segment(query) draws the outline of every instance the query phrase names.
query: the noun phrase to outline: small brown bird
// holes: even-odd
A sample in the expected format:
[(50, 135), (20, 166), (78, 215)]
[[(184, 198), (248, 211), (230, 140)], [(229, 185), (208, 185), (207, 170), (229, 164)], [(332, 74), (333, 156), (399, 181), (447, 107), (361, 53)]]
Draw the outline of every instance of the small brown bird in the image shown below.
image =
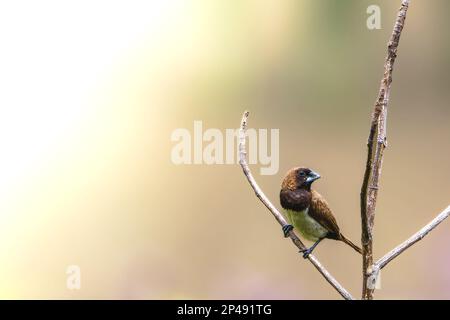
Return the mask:
[(311, 184), (322, 176), (308, 168), (297, 167), (288, 171), (282, 183), (282, 188), (280, 194), (280, 201), (290, 224), (283, 227), (284, 236), (288, 238), (288, 234), (294, 227), (305, 239), (316, 242), (308, 249), (303, 251), (303, 257), (307, 258), (317, 245), (325, 238), (342, 241), (361, 254), (362, 250), (348, 239), (341, 233), (336, 221), (328, 204), (322, 196), (316, 191), (311, 189)]

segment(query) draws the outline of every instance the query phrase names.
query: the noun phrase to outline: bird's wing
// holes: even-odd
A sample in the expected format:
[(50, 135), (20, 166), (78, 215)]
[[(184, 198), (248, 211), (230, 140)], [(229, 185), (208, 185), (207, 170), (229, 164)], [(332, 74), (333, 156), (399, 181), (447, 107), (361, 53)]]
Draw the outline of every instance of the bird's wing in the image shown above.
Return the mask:
[(340, 231), (337, 223), (328, 204), (324, 198), (317, 192), (314, 189), (312, 192), (312, 197), (309, 209), (307, 214), (318, 222), (331, 233), (335, 236), (339, 238)]

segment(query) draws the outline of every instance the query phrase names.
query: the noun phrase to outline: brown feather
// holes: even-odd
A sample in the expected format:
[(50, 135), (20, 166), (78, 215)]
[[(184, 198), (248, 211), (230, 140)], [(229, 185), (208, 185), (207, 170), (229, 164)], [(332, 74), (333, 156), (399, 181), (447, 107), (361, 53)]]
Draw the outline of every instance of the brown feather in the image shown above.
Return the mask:
[(300, 168), (298, 167), (295, 168), (293, 168), (288, 171), (285, 176), (282, 183), (282, 189), (285, 190), (289, 190), (293, 191), (297, 189), (298, 183), (297, 178), (298, 180), (297, 173)]
[(311, 189), (311, 181), (309, 184), (306, 176), (312, 172), (311, 169), (299, 167), (297, 167), (288, 171), (282, 183), (282, 188), (280, 194), (280, 198), (281, 206), (286, 209), (300, 212), (308, 208), (307, 214), (329, 232), (324, 237), (344, 242), (358, 252), (362, 254), (362, 250), (356, 245), (348, 239), (341, 233), (336, 220), (326, 200), (316, 191)]
[(348, 239), (341, 234), (340, 235), (341, 239), (340, 240), (347, 244), (351, 247), (356, 251), (361, 254), (362, 254), (362, 249), (356, 245)]
[(324, 198), (316, 191), (312, 190), (312, 196), (310, 208), (308, 214), (318, 222), (330, 232), (326, 237), (332, 239), (339, 240), (345, 243), (351, 247), (356, 251), (362, 255), (362, 249), (356, 245), (344, 236), (340, 231), (335, 218), (328, 204)]
[(280, 200), (281, 206), (285, 209), (293, 210), (297, 211), (301, 211), (309, 207), (311, 199), (311, 194), (309, 191), (301, 189), (294, 190), (286, 189), (282, 189), (280, 193)]
[(333, 239), (340, 240), (340, 231), (336, 220), (328, 204), (324, 198), (316, 191), (312, 189), (311, 194), (312, 195), (309, 209), (308, 214), (325, 228), (329, 231), (329, 235), (326, 237)]

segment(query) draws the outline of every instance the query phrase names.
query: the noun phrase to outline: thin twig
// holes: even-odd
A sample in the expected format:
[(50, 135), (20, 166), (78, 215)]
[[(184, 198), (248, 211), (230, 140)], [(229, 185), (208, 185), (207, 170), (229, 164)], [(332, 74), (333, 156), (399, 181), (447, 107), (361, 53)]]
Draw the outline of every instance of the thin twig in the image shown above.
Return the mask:
[(361, 192), (362, 243), (363, 255), (363, 286), (362, 299), (372, 299), (374, 287), (372, 286), (370, 277), (373, 273), (373, 227), (374, 223), (376, 202), (379, 188), (379, 182), (381, 174), (383, 154), (387, 144), (386, 135), (386, 119), (392, 79), (392, 73), (401, 34), (404, 24), (410, 0), (403, 0), (400, 8), (397, 17), (391, 37), (388, 44), (388, 51), (384, 65), (384, 74), (382, 78), (378, 95), (373, 112), (368, 142), (368, 153), (365, 172)]
[[(256, 182), (248, 166), (246, 158), (246, 133), (247, 121), (249, 113), (247, 110), (243, 115), (239, 132), (239, 162), (243, 170), (243, 172), (258, 198), (267, 208), (270, 211), (281, 226), (285, 226), (287, 223), (284, 217), (270, 201), (263, 192)], [(342, 297), (348, 300), (353, 300), (353, 298), (349, 292), (324, 268), (317, 258), (310, 254), (307, 258), (322, 275), (326, 280), (327, 282), (331, 284)], [(293, 231), (289, 231), (289, 237), (299, 250), (305, 250), (306, 247)]]
[(389, 252), (380, 259), (374, 264), (377, 269), (382, 269), (390, 262), (410, 247), (422, 239), (442, 222), (450, 215), (450, 206), (449, 206), (444, 210), (435, 218), (428, 224), (408, 239)]

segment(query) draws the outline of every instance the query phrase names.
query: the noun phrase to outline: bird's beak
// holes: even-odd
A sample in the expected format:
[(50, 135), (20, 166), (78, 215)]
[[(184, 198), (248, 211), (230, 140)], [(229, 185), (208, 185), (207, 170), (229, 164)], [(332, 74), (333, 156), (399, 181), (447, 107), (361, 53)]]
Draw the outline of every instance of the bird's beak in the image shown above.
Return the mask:
[(313, 171), (311, 171), (308, 175), (308, 176), (306, 180), (307, 183), (311, 183), (320, 178), (321, 177), (320, 174), (317, 173)]

